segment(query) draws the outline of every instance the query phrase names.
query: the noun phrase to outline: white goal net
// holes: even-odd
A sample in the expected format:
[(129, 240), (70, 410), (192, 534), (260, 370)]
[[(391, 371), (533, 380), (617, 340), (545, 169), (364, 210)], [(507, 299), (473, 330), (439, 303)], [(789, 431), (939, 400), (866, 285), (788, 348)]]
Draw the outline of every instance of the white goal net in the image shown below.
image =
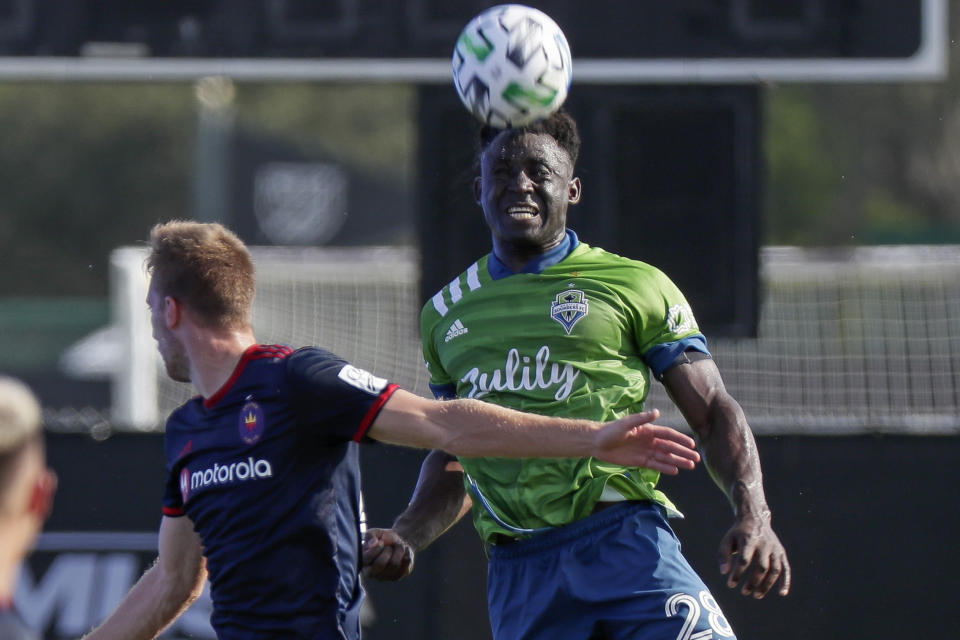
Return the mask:
[[(960, 246), (886, 246), (827, 250), (774, 247), (761, 250), (761, 303), (757, 339), (719, 339), (709, 342), (728, 389), (739, 401), (757, 432), (806, 433), (952, 433), (960, 431)], [(659, 407), (672, 407), (660, 388), (655, 388), (650, 399)]]
[[(758, 433), (954, 433), (960, 430), (960, 246), (904, 246), (822, 250), (772, 247), (761, 250), (761, 304), (757, 339), (707, 339), (728, 388), (743, 406), (751, 424)], [(419, 346), (419, 255), (412, 249), (372, 247), (359, 248), (289, 249), (252, 248), (259, 274), (253, 318), (258, 340), (301, 346), (315, 343), (420, 395), (430, 395)], [(190, 387), (169, 381), (161, 372), (145, 316), (142, 251), (124, 248), (115, 253), (114, 267), (128, 275), (113, 280), (127, 292), (114, 290), (116, 317), (125, 328), (130, 367), (115, 381), (114, 418), (117, 428), (158, 429), (167, 413), (192, 394)], [(682, 419), (659, 384), (654, 383), (647, 405), (661, 408), (663, 424), (682, 425)]]

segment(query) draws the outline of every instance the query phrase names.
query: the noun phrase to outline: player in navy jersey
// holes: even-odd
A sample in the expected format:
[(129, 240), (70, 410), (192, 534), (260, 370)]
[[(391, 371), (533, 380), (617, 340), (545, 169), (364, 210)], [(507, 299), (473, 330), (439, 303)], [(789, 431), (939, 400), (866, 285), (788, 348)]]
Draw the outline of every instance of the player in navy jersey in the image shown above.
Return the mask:
[(56, 487), (56, 475), (46, 466), (40, 406), (34, 395), (22, 382), (6, 376), (0, 376), (0, 640), (39, 640), (40, 635), (29, 629), (14, 607), (13, 598), (18, 572), (42, 527), (49, 513)]
[(456, 455), (572, 456), (589, 454), (616, 463), (649, 466), (670, 474), (693, 467), (699, 458), (691, 438), (671, 429), (651, 424), (658, 414), (651, 411), (608, 423), (545, 418), (471, 400), (440, 402), (418, 397), (321, 349), (257, 344), (251, 324), (254, 272), (251, 256), (241, 241), (221, 225), (176, 221), (154, 227), (147, 266), (151, 276), (148, 299), (154, 335), (169, 377), (192, 384), (200, 394), (173, 412), (168, 419), (165, 442), (168, 476), (159, 535), (159, 557), (110, 616), (88, 638), (154, 638), (197, 598), (209, 574), (213, 604), (212, 624), (220, 639), (359, 638), (362, 589), (357, 576), (361, 562), (358, 444), (372, 439), (394, 444), (447, 450)]

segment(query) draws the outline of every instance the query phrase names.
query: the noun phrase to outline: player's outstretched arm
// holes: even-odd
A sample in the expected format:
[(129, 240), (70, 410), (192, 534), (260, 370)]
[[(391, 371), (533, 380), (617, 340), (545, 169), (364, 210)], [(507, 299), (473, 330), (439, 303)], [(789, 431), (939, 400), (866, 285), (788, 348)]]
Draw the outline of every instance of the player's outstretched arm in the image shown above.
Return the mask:
[(408, 506), (395, 520), (391, 529), (369, 528), (365, 535), (363, 550), (364, 576), (380, 580), (399, 580), (410, 574), (414, 567), (415, 553), (424, 549), (466, 514), (472, 506), (472, 502), (463, 485), (463, 468), (455, 457), (442, 451), (434, 450), (427, 455), (423, 462), (417, 484)]
[(128, 640), (153, 639), (178, 618), (201, 593), (206, 579), (205, 561), (199, 536), (195, 533), (192, 522), (186, 517), (171, 518), (164, 516), (161, 522), (159, 537), (159, 554), (156, 562), (131, 589), (115, 610), (100, 626), (84, 637), (84, 640), (103, 640), (107, 639)]
[(427, 449), (440, 449), (461, 457), (593, 457), (621, 465), (646, 467), (674, 475), (681, 469), (691, 469), (699, 459), (693, 439), (671, 428), (652, 424), (659, 414), (656, 410), (636, 414), (608, 423), (543, 416), (520, 412), (488, 403), (469, 399), (442, 401), (429, 400), (399, 389), (392, 395), (374, 421), (368, 433), (369, 437), (389, 443)]
[(726, 494), (734, 510), (735, 522), (721, 540), (718, 558), (721, 573), (728, 575), (727, 586), (740, 589), (743, 594), (762, 599), (776, 584), (782, 597), (790, 592), (791, 570), (785, 549), (771, 525), (772, 515), (765, 498), (760, 462), (754, 437), (740, 406), (726, 391), (719, 372), (712, 359), (699, 361), (675, 367), (666, 373), (663, 383), (698, 437), (706, 467), (716, 483)]

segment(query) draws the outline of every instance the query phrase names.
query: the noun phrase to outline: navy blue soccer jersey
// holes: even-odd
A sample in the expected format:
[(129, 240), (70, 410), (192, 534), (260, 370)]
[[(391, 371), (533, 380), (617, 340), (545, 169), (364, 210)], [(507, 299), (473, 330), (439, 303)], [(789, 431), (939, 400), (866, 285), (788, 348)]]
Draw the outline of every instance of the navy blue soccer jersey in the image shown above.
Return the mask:
[(397, 386), (357, 368), (323, 349), (256, 345), (247, 350), (224, 387), (208, 399), (196, 397), (173, 412), (167, 422), (165, 442), (168, 478), (163, 507), (165, 516), (189, 516), (202, 541), (209, 574), (213, 604), (212, 624), (219, 638), (319, 638), (356, 639), (359, 635), (359, 610), (363, 594), (358, 578), (360, 563), (360, 479), (358, 447), (376, 416)]

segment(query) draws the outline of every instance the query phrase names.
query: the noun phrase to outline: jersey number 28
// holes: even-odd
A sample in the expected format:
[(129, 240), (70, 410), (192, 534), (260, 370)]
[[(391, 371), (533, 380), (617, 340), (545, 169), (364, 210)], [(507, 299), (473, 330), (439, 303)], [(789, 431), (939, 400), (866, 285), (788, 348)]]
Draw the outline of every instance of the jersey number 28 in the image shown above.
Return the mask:
[[(733, 630), (725, 618), (714, 598), (707, 590), (699, 592), (699, 600), (690, 594), (682, 593), (675, 594), (666, 601), (665, 610), (668, 617), (684, 615), (684, 623), (676, 640), (705, 640), (712, 639), (714, 632), (723, 637), (733, 637)], [(708, 612), (708, 619), (711, 629), (694, 632), (701, 616), (702, 610)], [(681, 613), (681, 608), (686, 608), (685, 613)]]

